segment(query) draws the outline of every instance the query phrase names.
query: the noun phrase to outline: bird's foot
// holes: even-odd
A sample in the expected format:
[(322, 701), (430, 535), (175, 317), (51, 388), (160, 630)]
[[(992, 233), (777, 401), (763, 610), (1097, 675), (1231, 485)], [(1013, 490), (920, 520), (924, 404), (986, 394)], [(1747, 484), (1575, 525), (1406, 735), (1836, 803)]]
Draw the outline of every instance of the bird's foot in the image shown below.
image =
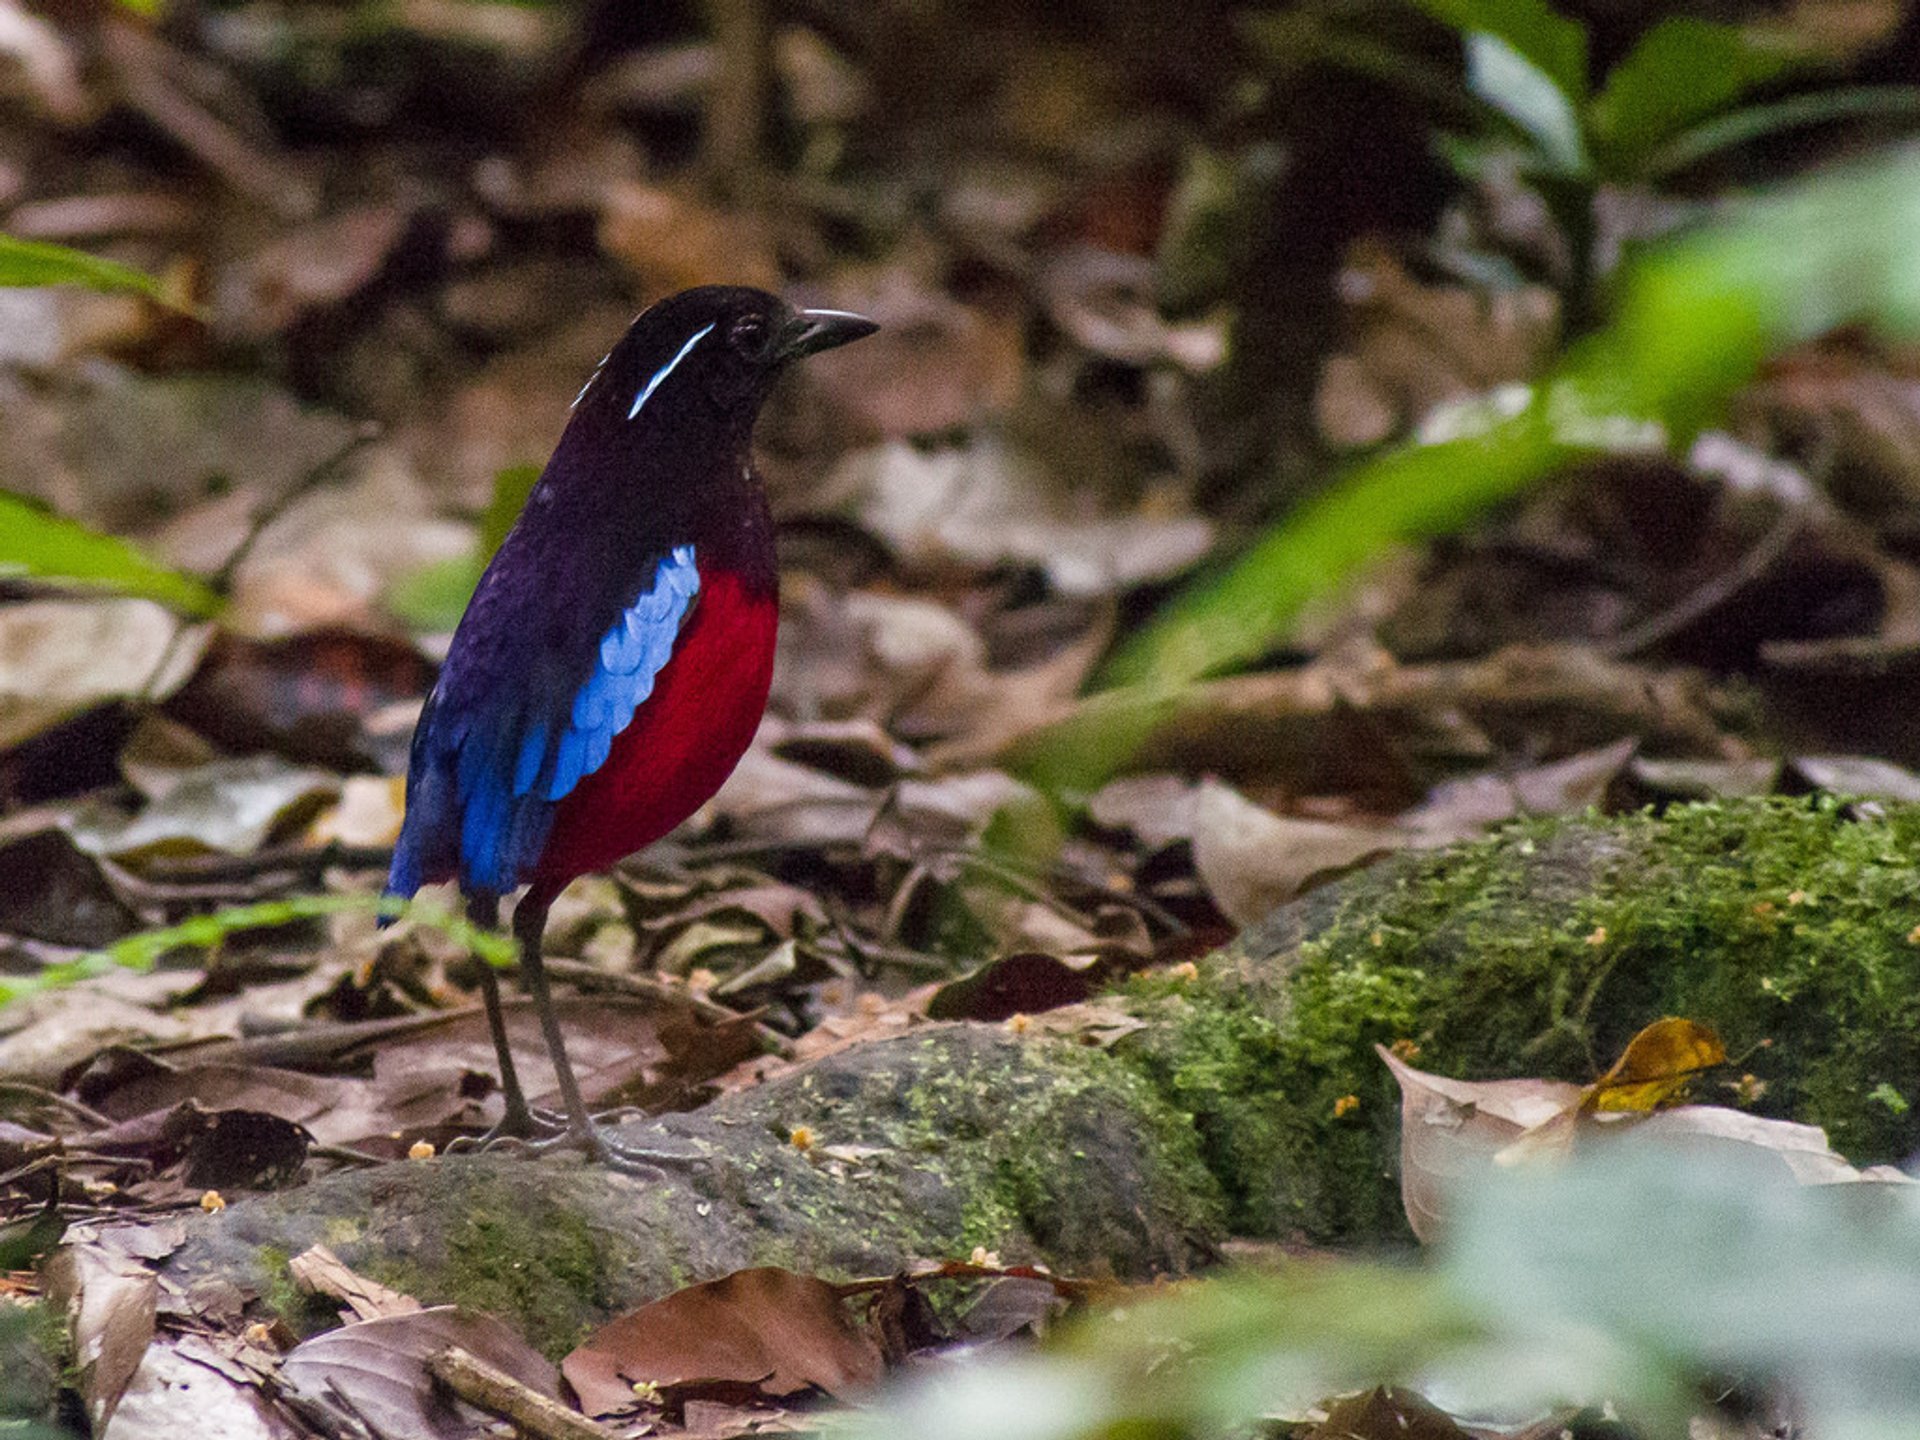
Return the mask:
[(609, 1169), (641, 1179), (656, 1181), (666, 1179), (665, 1166), (683, 1166), (694, 1157), (678, 1153), (658, 1151), (611, 1138), (603, 1127), (603, 1122), (628, 1118), (645, 1113), (630, 1109), (608, 1111), (579, 1129), (569, 1126), (562, 1115), (539, 1108), (529, 1108), (524, 1117), (506, 1116), (482, 1136), (457, 1138), (446, 1147), (446, 1153), (500, 1153), (533, 1156), (560, 1151), (576, 1152)]
[(479, 1153), (497, 1149), (511, 1150), (544, 1143), (566, 1133), (566, 1119), (557, 1112), (522, 1104), (517, 1106), (510, 1105), (499, 1121), (479, 1136), (461, 1136), (447, 1143), (446, 1154)]

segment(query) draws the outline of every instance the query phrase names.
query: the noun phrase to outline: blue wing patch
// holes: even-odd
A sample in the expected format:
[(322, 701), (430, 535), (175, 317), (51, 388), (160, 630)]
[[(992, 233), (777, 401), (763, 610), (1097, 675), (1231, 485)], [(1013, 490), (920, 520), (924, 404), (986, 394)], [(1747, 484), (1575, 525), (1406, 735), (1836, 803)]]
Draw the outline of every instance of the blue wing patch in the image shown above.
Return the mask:
[(510, 717), (477, 713), (440, 716), (434, 700), (422, 715), (411, 770), (407, 814), (388, 881), (388, 893), (411, 895), (428, 875), (457, 870), (464, 891), (503, 894), (521, 884), (544, 848), (557, 802), (606, 762), (614, 740), (652, 693), (701, 588), (694, 548), (681, 544), (659, 560), (652, 580), (599, 640), (588, 676), (572, 693), (540, 689), (537, 675), (515, 678), (535, 690)]
[[(651, 695), (656, 678), (670, 659), (682, 625), (698, 593), (700, 583), (693, 545), (676, 546), (658, 565), (652, 587), (641, 593), (600, 641), (598, 665), (576, 694), (544, 793), (553, 802), (569, 794), (582, 777), (597, 771), (607, 758), (614, 738), (630, 723), (638, 707)], [(539, 766), (529, 766), (525, 747), (516, 774), (516, 795), (531, 789), (541, 773)], [(532, 775), (524, 787), (518, 784), (521, 774)]]

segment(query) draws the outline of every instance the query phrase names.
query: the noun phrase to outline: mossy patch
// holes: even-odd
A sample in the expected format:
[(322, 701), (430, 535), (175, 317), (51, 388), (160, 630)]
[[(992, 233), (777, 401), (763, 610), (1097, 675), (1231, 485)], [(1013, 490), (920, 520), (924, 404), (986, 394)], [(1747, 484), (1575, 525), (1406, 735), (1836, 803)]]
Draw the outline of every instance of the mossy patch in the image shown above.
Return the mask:
[(1837, 1149), (1861, 1162), (1904, 1158), (1920, 1144), (1920, 808), (1852, 809), (1832, 800), (1774, 800), (1678, 807), (1661, 814), (1520, 823), (1483, 842), (1400, 859), (1314, 897), (1252, 932), (1195, 982), (1136, 981), (1134, 999), (1153, 1023), (1126, 1052), (1134, 1065), (1191, 1111), (1243, 1230), (1331, 1239), (1397, 1234), (1397, 1093), (1371, 1046), (1399, 1041), (1416, 1048), (1419, 1065), (1451, 1076), (1592, 1078), (1647, 1021), (1672, 1013), (1712, 1024), (1766, 1089), (1756, 1109), (1825, 1126)]
[(512, 1319), (536, 1348), (557, 1361), (617, 1306), (609, 1287), (610, 1259), (608, 1242), (583, 1216), (561, 1205), (528, 1209), (525, 1189), (476, 1179), (460, 1187), (459, 1204), (448, 1209), (430, 1256), (374, 1255), (362, 1263), (369, 1276), (430, 1304), (450, 1303)]

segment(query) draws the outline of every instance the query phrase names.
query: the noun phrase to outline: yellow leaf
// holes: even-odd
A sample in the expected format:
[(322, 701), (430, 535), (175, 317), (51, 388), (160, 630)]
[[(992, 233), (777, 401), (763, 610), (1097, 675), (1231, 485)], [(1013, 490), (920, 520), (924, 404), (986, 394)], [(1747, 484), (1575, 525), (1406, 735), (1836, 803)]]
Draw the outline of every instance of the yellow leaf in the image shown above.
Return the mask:
[(1724, 1043), (1713, 1030), (1694, 1021), (1669, 1017), (1648, 1025), (1634, 1037), (1613, 1067), (1584, 1093), (1580, 1108), (1584, 1112), (1650, 1112), (1671, 1104), (1683, 1094), (1693, 1075), (1727, 1061)]

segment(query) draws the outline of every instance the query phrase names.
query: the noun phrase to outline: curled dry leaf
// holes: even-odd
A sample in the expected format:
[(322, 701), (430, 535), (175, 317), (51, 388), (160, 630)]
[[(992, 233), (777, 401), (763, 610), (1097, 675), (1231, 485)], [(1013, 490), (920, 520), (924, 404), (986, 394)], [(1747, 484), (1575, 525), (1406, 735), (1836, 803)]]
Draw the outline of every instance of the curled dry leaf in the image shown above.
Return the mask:
[(323, 1295), (343, 1301), (355, 1320), (363, 1321), (421, 1312), (424, 1307), (414, 1298), (360, 1275), (349, 1267), (325, 1245), (316, 1245), (288, 1260), (288, 1268), (296, 1284), (307, 1293)]
[(633, 270), (650, 296), (667, 295), (684, 288), (713, 283), (742, 284), (777, 290), (781, 272), (764, 227), (758, 217), (715, 209), (688, 192), (624, 179), (611, 184), (602, 197), (599, 239), (602, 249)]
[(0, 934), (26, 937), (58, 945), (90, 948), (105, 945), (138, 928), (139, 920), (103, 874), (97, 862), (77, 849), (69, 835), (45, 818), (12, 817), (25, 823), (0, 825), (0, 872), (9, 878), (0, 888)]
[(386, 265), (407, 230), (411, 217), (406, 210), (387, 203), (362, 206), (298, 226), (281, 234), (246, 259), (226, 269), (214, 287), (218, 330), (236, 341), (258, 341), (286, 330), (309, 312), (346, 301), (372, 282)]
[(1366, 1393), (1342, 1397), (1326, 1404), (1326, 1418), (1308, 1430), (1301, 1440), (1471, 1440), (1471, 1436), (1451, 1416), (1415, 1392), (1396, 1387), (1380, 1386)]
[(839, 1290), (821, 1280), (772, 1266), (736, 1272), (718, 1280), (690, 1286), (608, 1323), (562, 1361), (562, 1370), (588, 1414), (598, 1416), (633, 1407), (635, 1383), (681, 1388), (707, 1383), (754, 1387), (774, 1399), (816, 1387), (843, 1399), (866, 1391), (880, 1378), (881, 1358), (874, 1343), (849, 1322)]
[(1581, 1110), (1589, 1112), (1649, 1112), (1669, 1106), (1701, 1071), (1726, 1062), (1728, 1056), (1721, 1038), (1710, 1028), (1690, 1020), (1668, 1017), (1646, 1026), (1634, 1036), (1618, 1060), (1583, 1096)]
[(158, 1285), (155, 1275), (143, 1265), (103, 1245), (82, 1242), (62, 1247), (47, 1266), (48, 1293), (71, 1318), (71, 1342), (77, 1387), (95, 1434), (103, 1431), (138, 1368), (154, 1334)]
[(1435, 1238), (1441, 1227), (1449, 1191), (1465, 1177), (1489, 1169), (1498, 1154), (1516, 1140), (1579, 1105), (1581, 1088), (1567, 1082), (1526, 1079), (1470, 1082), (1418, 1071), (1382, 1045), (1376, 1050), (1402, 1089), (1401, 1179), (1403, 1204), (1411, 1230), (1424, 1243)]
[(102, 1440), (304, 1440), (309, 1433), (268, 1400), (256, 1378), (241, 1367), (224, 1361), (199, 1335), (176, 1337), (166, 1334), (148, 1347), (104, 1430), (96, 1432)]
[(340, 779), (330, 773), (289, 764), (269, 754), (217, 761), (182, 776), (157, 799), (131, 818), (98, 814), (75, 821), (70, 830), (82, 850), (132, 864), (156, 855), (204, 852), (251, 853), (275, 834), (300, 827), (339, 793)]
[(869, 342), (824, 354), (806, 368), (809, 381), (840, 411), (851, 417), (866, 437), (892, 439), (940, 433), (977, 422), (1014, 404), (1024, 380), (1025, 364), (1019, 325), (901, 280), (871, 293), (841, 295), (831, 302), (872, 317), (882, 328)]

